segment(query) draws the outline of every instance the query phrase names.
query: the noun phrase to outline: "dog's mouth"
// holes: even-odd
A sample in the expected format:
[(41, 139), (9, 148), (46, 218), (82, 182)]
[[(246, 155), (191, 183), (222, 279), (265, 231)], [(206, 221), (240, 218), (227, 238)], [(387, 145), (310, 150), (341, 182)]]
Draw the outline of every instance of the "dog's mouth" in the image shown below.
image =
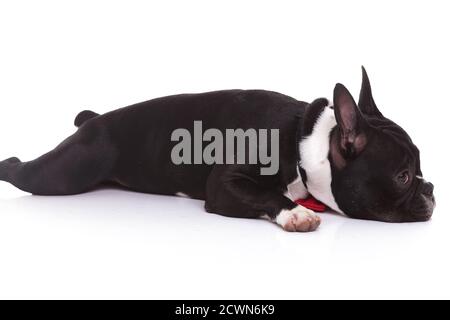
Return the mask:
[(391, 210), (387, 209), (375, 210), (368, 210), (364, 211), (364, 214), (352, 214), (348, 213), (347, 215), (353, 218), (378, 221), (391, 223), (414, 222), (424, 222), (430, 220), (433, 214), (436, 203), (434, 195), (428, 195), (420, 194), (411, 206), (407, 209), (397, 209)]
[(427, 221), (431, 219), (436, 203), (435, 198), (433, 194), (429, 195), (420, 194), (418, 199), (416, 203), (412, 206), (411, 211), (411, 217), (412, 217), (411, 221), (416, 221), (418, 222)]

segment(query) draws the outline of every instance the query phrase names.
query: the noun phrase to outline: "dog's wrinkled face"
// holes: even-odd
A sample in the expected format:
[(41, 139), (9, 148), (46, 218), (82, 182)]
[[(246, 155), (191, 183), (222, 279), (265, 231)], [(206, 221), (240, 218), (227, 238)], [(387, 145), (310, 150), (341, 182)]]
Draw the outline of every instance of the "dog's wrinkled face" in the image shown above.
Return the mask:
[(392, 121), (384, 117), (378, 109), (373, 99), (369, 80), (363, 67), (363, 81), (358, 106), (344, 85), (337, 84), (334, 93), (334, 110), (338, 126), (332, 131), (330, 139), (330, 161), (332, 169), (332, 191), (337, 204), (342, 211), (350, 217), (391, 222), (424, 221), (430, 219), (435, 205), (433, 193), (433, 185), (423, 179), (420, 164), (419, 151), (405, 131)]

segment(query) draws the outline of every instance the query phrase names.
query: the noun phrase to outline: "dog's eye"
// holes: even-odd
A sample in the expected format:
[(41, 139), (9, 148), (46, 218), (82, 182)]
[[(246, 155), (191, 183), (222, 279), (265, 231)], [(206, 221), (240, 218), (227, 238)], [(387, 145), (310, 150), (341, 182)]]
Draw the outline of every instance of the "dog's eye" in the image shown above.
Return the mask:
[(405, 171), (401, 173), (397, 176), (397, 180), (402, 184), (406, 184), (405, 185), (409, 182), (410, 178), (409, 177), (409, 172), (407, 171)]

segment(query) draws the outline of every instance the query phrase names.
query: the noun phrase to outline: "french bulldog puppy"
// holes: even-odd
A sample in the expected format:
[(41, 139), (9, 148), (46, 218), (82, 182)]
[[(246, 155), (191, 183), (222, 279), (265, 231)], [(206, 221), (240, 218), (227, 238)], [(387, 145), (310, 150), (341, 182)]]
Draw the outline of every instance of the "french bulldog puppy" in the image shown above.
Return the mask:
[[(91, 111), (83, 111), (74, 120), (79, 129), (51, 151), (32, 161), (23, 162), (14, 157), (0, 162), (0, 178), (27, 192), (39, 195), (68, 195), (86, 192), (103, 183), (114, 183), (134, 191), (171, 195), (182, 195), (205, 200), (206, 211), (236, 218), (264, 218), (279, 224), (284, 230), (305, 232), (316, 230), (321, 220), (314, 212), (296, 204), (294, 200), (312, 195), (332, 209), (353, 218), (391, 222), (424, 221), (430, 219), (435, 205), (432, 184), (424, 180), (420, 167), (419, 150), (402, 128), (382, 115), (374, 101), (368, 76), (363, 67), (362, 85), (358, 105), (343, 84), (336, 84), (332, 106), (323, 98), (307, 103), (279, 93), (260, 90), (229, 90), (197, 94), (184, 94), (158, 98), (99, 115)], [(235, 154), (225, 160), (217, 156), (227, 151), (235, 151), (235, 147), (226, 148), (217, 133), (228, 137), (228, 130), (239, 128), (243, 133), (256, 132), (260, 141), (270, 133), (271, 143), (265, 151), (260, 144), (237, 162)], [(272, 172), (262, 174), (267, 161), (248, 161), (255, 152), (260, 155), (274, 154)], [(207, 152), (208, 141), (215, 142), (215, 161), (202, 161), (201, 156)], [(181, 140), (189, 147), (199, 135), (199, 127), (204, 133), (193, 151), (180, 147)], [(174, 154), (179, 156), (175, 161)]]

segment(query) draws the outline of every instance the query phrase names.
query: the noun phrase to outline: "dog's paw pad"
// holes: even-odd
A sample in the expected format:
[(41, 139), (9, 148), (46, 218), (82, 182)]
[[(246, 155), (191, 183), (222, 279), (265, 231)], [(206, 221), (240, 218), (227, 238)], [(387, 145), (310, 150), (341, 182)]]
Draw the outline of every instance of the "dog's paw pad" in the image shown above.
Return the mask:
[(282, 210), (277, 216), (275, 220), (284, 230), (292, 232), (310, 232), (316, 230), (320, 224), (321, 220), (314, 212), (302, 206), (298, 206), (291, 210)]

